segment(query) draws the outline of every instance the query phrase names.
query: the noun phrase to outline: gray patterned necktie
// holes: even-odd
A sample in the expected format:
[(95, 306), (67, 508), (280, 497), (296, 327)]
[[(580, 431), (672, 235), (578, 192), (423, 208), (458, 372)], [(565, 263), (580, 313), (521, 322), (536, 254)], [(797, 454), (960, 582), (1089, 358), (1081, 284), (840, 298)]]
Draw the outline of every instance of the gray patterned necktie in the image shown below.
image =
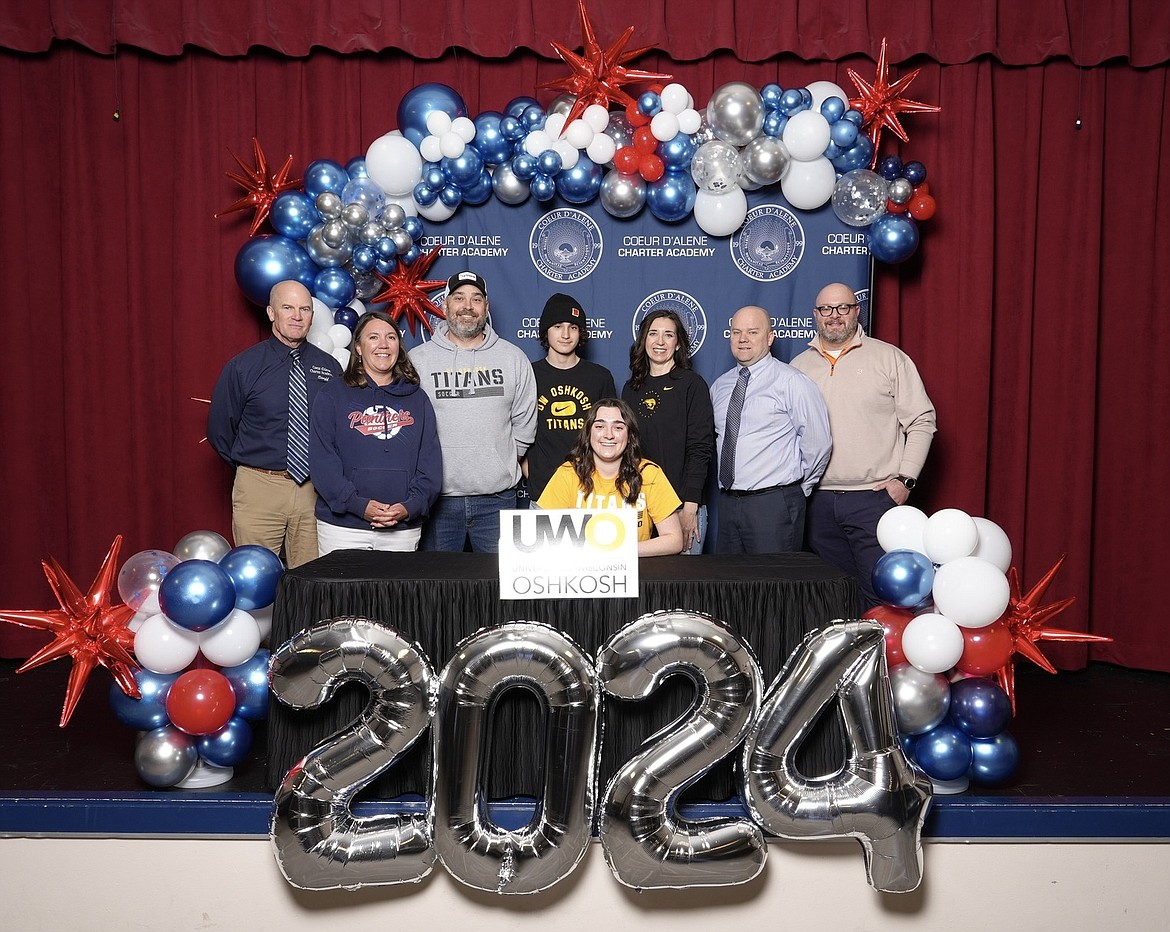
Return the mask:
[(290, 351), (292, 362), (289, 376), (287, 470), (292, 477), (299, 485), (309, 477), (308, 456), (308, 441), (309, 427), (306, 377), (300, 357), (301, 351), (298, 347)]
[(725, 432), (719, 466), (719, 484), (724, 489), (732, 489), (735, 476), (735, 451), (750, 372), (747, 367), (740, 367), (738, 380), (731, 395), (726, 417)]

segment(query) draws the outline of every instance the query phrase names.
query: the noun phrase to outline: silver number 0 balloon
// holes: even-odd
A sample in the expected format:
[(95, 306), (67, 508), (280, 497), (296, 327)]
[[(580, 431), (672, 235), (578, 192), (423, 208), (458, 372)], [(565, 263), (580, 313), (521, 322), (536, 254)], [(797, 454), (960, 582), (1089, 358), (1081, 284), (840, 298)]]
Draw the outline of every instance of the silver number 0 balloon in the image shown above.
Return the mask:
[(751, 725), (763, 686), (758, 664), (747, 646), (718, 621), (695, 613), (676, 611), (645, 615), (612, 637), (598, 654), (598, 677), (606, 694), (632, 700), (650, 695), (667, 675), (678, 673), (691, 678), (699, 695), (689, 717), (681, 717), (652, 746), (626, 763), (613, 777), (606, 792), (601, 821), (601, 840), (609, 867), (620, 882), (636, 888), (731, 885), (748, 881), (762, 870), (767, 853), (762, 831), (747, 819), (687, 820), (677, 816), (674, 805), (680, 793), (738, 746)]
[[(920, 884), (922, 873), (920, 835), (931, 800), (930, 780), (912, 767), (898, 745), (891, 690), (886, 671), (882, 626), (874, 621), (839, 622), (811, 634), (793, 654), (766, 696), (760, 716), (744, 742), (744, 796), (753, 817), (771, 833), (787, 838), (856, 837), (863, 847), (867, 878), (881, 892), (909, 892)], [(794, 766), (795, 751), (824, 707), (838, 696), (848, 742), (847, 759), (841, 771), (829, 778), (805, 779)]]
[[(589, 659), (563, 633), (536, 623), (515, 622), (479, 632), (461, 643), (441, 674), (434, 742), (435, 789), (432, 800), (435, 845), (442, 863), (454, 877), (473, 888), (505, 894), (528, 894), (548, 888), (570, 873), (582, 859), (591, 835), (598, 710), (594, 668)], [(490, 820), (483, 783), (493, 712), (504, 691), (514, 687), (529, 689), (543, 705), (548, 741), (543, 763), (544, 788), (533, 822), (520, 831), (506, 831)]]
[(355, 679), (370, 688), (371, 701), (360, 720), (320, 744), (289, 771), (276, 795), (271, 834), (278, 864), (290, 884), (305, 889), (355, 888), (367, 884), (391, 884), (419, 880), (431, 871), (435, 858), (427, 816), (406, 814), (355, 818), (348, 807), (355, 793), (378, 777), (427, 729), (432, 714), (435, 683), (432, 667), (420, 650), (391, 630), (363, 618), (337, 618), (291, 638), (272, 655), (270, 686), (277, 697), (292, 708), (314, 708), (330, 700), (341, 683)]

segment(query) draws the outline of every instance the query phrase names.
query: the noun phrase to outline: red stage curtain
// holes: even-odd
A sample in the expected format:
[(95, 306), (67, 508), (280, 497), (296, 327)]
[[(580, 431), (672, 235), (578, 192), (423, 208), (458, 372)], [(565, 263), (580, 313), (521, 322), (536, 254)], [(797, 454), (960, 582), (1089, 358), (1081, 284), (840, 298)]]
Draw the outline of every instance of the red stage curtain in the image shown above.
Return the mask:
[[(194, 49), (172, 58), (123, 47), (116, 58), (60, 41), (43, 52), (0, 51), (0, 248), (8, 350), (0, 379), (0, 487), (4, 488), (6, 527), (0, 538), (0, 607), (45, 608), (55, 604), (36, 562), (53, 554), (85, 589), (116, 532), (126, 535), (123, 553), (171, 547), (184, 532), (203, 527), (227, 532), (229, 473), (201, 440), (209, 392), (224, 360), (262, 335), (262, 314), (240, 296), (230, 269), (248, 228), (246, 215), (212, 216), (239, 195), (223, 172), (236, 169), (228, 150), (250, 159), (251, 138), (258, 136), (273, 163), (292, 153), (297, 170), (316, 158), (350, 159), (391, 127), (401, 93), (427, 80), (457, 87), (473, 112), (496, 107), (565, 72), (560, 62), (522, 51), (495, 61), (456, 51), (425, 61), (398, 52), (344, 55), (321, 49), (294, 59), (261, 48), (233, 59)], [(940, 206), (911, 262), (877, 272), (878, 335), (902, 344), (917, 361), (939, 409), (940, 432), (916, 503), (924, 508), (959, 507), (1002, 523), (1013, 541), (1025, 585), (1034, 581), (1065, 551), (1070, 555), (1047, 598), (1078, 597), (1053, 624), (1115, 637), (1116, 643), (1095, 649), (1044, 647), (1060, 666), (1076, 667), (1089, 656), (1133, 667), (1170, 670), (1170, 653), (1154, 598), (1170, 508), (1156, 485), (1170, 464), (1160, 405), (1170, 394), (1170, 373), (1160, 362), (1170, 334), (1159, 321), (1170, 199), (1167, 65), (1139, 68), (1121, 60), (1086, 69), (1062, 60), (1021, 68), (984, 56), (957, 65), (924, 61), (911, 96), (943, 106), (942, 114), (907, 117), (911, 141), (899, 150), (926, 163)], [(748, 64), (731, 52), (715, 52), (695, 61), (673, 62), (663, 53), (647, 55), (638, 65), (675, 74), (701, 102), (726, 80), (801, 84), (828, 78), (850, 89), (846, 65), (871, 78), (873, 60), (853, 52), (831, 64), (785, 54)], [(51, 24), (73, 23), (83, 43), (86, 4), (49, 3)], [(16, 656), (45, 639), (2, 624), (0, 651)], [(5, 37), (41, 28), (44, 11), (22, 9), (8, 18)], [(549, 36), (573, 43), (577, 28), (571, 16)], [(179, 9), (176, 29), (208, 4), (163, 5)], [(595, 17), (604, 43), (623, 23)], [(136, 15), (143, 24), (164, 15), (144, 2)], [(909, 23), (926, 4), (903, 3)]]

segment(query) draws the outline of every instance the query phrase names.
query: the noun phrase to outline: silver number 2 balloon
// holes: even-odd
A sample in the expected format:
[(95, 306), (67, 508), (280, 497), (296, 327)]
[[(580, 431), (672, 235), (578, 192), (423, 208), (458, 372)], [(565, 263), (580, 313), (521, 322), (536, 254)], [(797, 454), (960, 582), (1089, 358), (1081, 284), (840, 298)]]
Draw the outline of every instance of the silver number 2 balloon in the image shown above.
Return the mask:
[[(758, 719), (747, 738), (744, 750), (744, 796), (753, 817), (771, 833), (793, 839), (853, 836), (862, 844), (869, 883), (881, 892), (910, 892), (920, 884), (922, 873), (920, 834), (932, 798), (929, 778), (914, 769), (897, 744), (891, 689), (886, 672), (882, 627), (874, 621), (838, 622), (809, 635), (771, 686)], [(804, 779), (794, 764), (796, 750), (824, 707), (838, 697), (848, 742), (846, 762), (840, 772), (827, 778)]]
[(372, 700), (359, 720), (320, 744), (289, 771), (277, 793), (270, 834), (280, 869), (292, 885), (314, 890), (416, 881), (429, 874), (435, 859), (427, 815), (382, 815), (356, 819), (349, 810), (353, 794), (374, 780), (427, 729), (432, 715), (435, 684), (433, 669), (421, 651), (393, 631), (361, 617), (337, 618), (291, 638), (273, 654), (269, 675), (272, 690), (281, 701), (296, 709), (314, 708), (330, 700), (341, 683), (356, 680), (369, 688)]
[(758, 664), (746, 645), (719, 622), (700, 614), (677, 611), (646, 614), (611, 638), (597, 655), (598, 678), (606, 694), (625, 699), (645, 698), (669, 675), (682, 674), (694, 681), (698, 695), (695, 705), (646, 750), (629, 761), (613, 776), (606, 793), (601, 820), (601, 840), (609, 867), (620, 882), (636, 888), (731, 885), (748, 881), (761, 872), (767, 856), (762, 830), (747, 819), (686, 820), (676, 814), (675, 803), (680, 793), (741, 743), (756, 713), (763, 684)]
[[(453, 876), (472, 888), (504, 894), (525, 894), (547, 889), (571, 872), (580, 863), (590, 839), (594, 804), (592, 787), (597, 743), (598, 703), (593, 664), (563, 633), (537, 623), (513, 622), (479, 632), (462, 642), (441, 674), (434, 742), (435, 789), (432, 800), (435, 845), (442, 863)], [(505, 830), (490, 820), (483, 777), (489, 748), (493, 713), (504, 691), (513, 688), (529, 689), (543, 706), (547, 743), (543, 763), (543, 794), (531, 823), (518, 831)], [(494, 753), (510, 753), (509, 749), (496, 749)]]

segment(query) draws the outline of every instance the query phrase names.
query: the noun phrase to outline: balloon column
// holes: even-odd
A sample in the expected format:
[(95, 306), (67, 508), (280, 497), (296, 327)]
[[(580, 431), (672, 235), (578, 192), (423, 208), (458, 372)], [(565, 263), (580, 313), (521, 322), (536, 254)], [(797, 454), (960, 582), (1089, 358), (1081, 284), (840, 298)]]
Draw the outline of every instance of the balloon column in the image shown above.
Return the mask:
[(278, 557), (266, 548), (251, 545), (232, 548), (222, 536), (207, 530), (186, 535), (171, 553), (148, 549), (128, 558), (118, 575), (118, 591), (135, 614), (129, 623), (139, 667), (134, 673), (141, 698), (131, 698), (115, 688), (110, 691), (111, 707), (120, 721), (140, 731), (135, 752), (135, 766), (141, 778), (153, 786), (208, 786), (230, 780), (233, 766), (246, 756), (253, 740), (250, 722), (266, 718), (268, 651), (259, 647), (271, 629), (271, 607), (283, 567)]
[[(908, 141), (896, 113), (939, 109), (900, 96), (915, 73), (889, 83), (884, 44), (873, 85), (850, 73), (862, 96), (854, 99), (830, 80), (790, 88), (733, 81), (716, 88), (700, 111), (689, 90), (668, 75), (625, 68), (625, 63), (648, 49), (625, 50), (633, 26), (607, 50), (598, 45), (583, 2), (578, 4), (586, 49), (582, 57), (556, 41), (552, 44), (573, 74), (541, 85), (565, 91), (546, 108), (526, 94), (472, 118), (459, 92), (441, 83), (422, 84), (405, 93), (397, 109), (398, 128), (379, 137), (345, 167), (326, 159), (312, 162), (304, 173), (303, 189), (289, 190), (287, 162), (278, 178), (237, 179), (251, 194), (229, 209), (257, 206), (249, 240), (236, 255), (236, 279), (248, 299), (264, 305), (271, 285), (288, 278), (299, 280), (330, 309), (343, 309), (354, 297), (368, 302), (399, 265), (409, 266), (419, 259), (423, 220), (441, 224), (465, 204), (475, 206), (494, 196), (507, 205), (559, 199), (581, 206), (597, 201), (613, 217), (630, 219), (645, 209), (662, 222), (678, 222), (691, 215), (709, 236), (731, 236), (744, 224), (748, 209), (745, 192), (777, 185), (793, 209), (811, 212), (829, 203), (842, 222), (869, 230), (868, 249), (879, 262), (899, 263), (913, 255), (919, 245), (918, 225), (937, 209), (922, 164), (890, 156), (875, 173), (882, 125)], [(255, 236), (266, 213), (275, 233)], [(633, 82), (646, 85), (640, 93), (626, 93)], [(257, 142), (257, 165), (267, 166)]]

